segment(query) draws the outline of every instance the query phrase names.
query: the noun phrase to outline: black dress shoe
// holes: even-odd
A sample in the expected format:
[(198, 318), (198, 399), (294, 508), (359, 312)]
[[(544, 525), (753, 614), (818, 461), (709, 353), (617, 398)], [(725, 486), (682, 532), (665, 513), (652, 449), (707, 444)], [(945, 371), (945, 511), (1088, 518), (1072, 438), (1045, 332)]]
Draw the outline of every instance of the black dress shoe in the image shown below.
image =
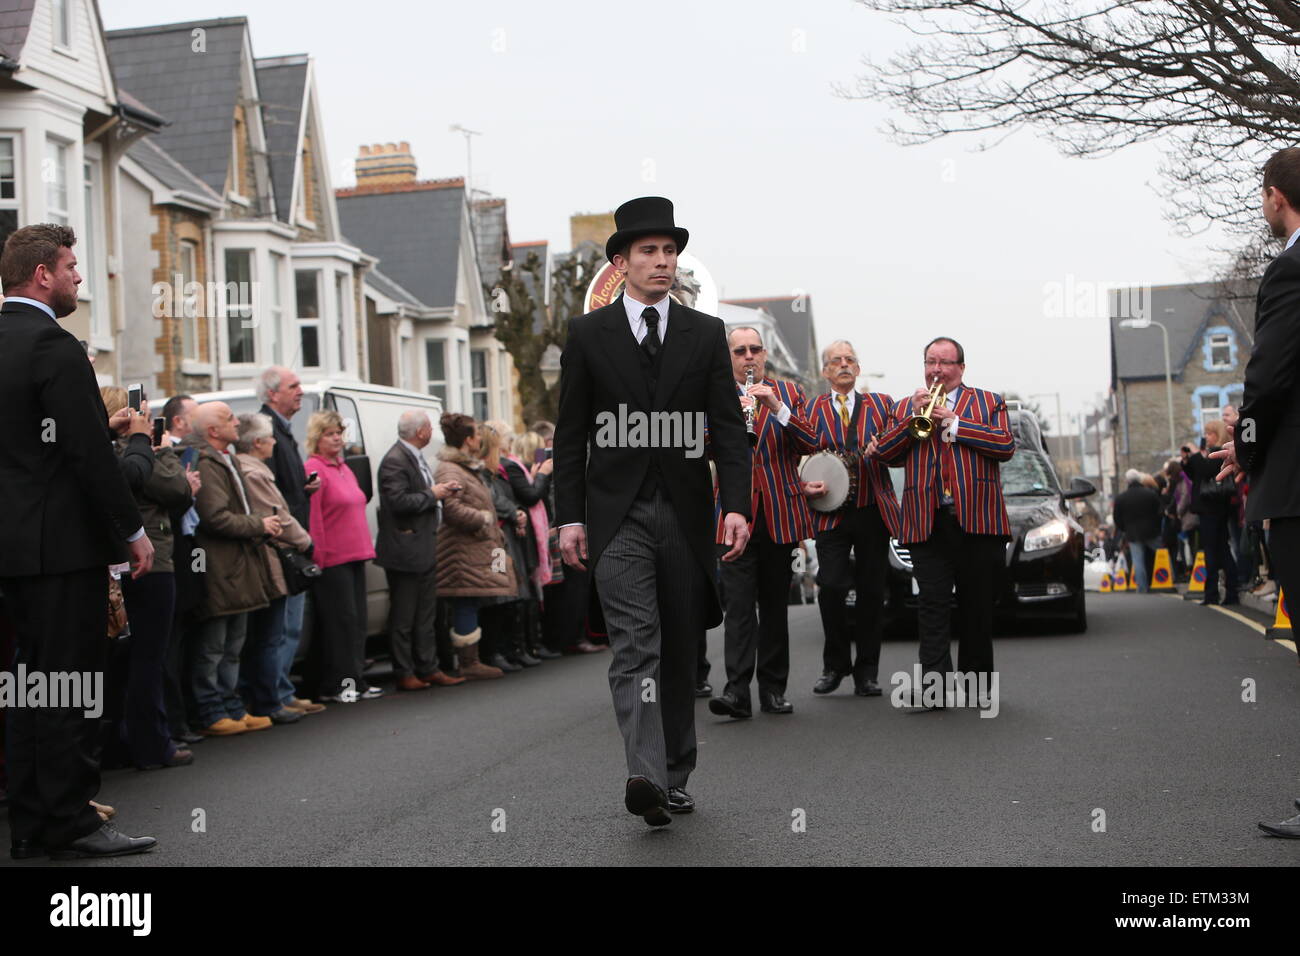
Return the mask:
[(669, 813), (692, 813), (695, 808), (694, 798), (681, 787), (673, 787), (667, 791)]
[(625, 807), (631, 813), (642, 817), (649, 826), (664, 826), (672, 821), (668, 811), (668, 797), (660, 788), (647, 778), (640, 776), (635, 776), (628, 779), (625, 791)]
[(172, 739), (179, 746), (188, 746), (203, 742), (207, 739), (202, 735), (187, 731), (178, 735), (173, 735)]
[(1257, 824), (1261, 830), (1273, 836), (1294, 839), (1300, 839), (1300, 814), (1277, 824), (1268, 824), (1261, 822)]
[(122, 856), (149, 851), (155, 847), (158, 841), (152, 837), (132, 838), (120, 833), (109, 823), (105, 823), (97, 830), (61, 848), (51, 848), (49, 852), (50, 857), (57, 860)]
[(531, 654), (535, 657), (541, 660), (549, 660), (559, 658), (563, 656), (561, 653), (550, 649), (544, 646), (538, 646), (531, 649)]
[(15, 860), (22, 860), (45, 857), (46, 851), (39, 841), (26, 839), (12, 841), (10, 853), (11, 858)]
[(698, 683), (695, 694), (696, 698), (704, 698), (711, 697), (713, 693), (713, 686), (706, 681)]
[(482, 659), (482, 663), (499, 669), (505, 672), (517, 672), (523, 669), (522, 665), (513, 663), (503, 655), (499, 654), (494, 654)]
[(833, 671), (829, 670), (824, 672), (813, 688), (813, 693), (821, 695), (828, 694), (836, 690), (846, 675)]
[(855, 695), (865, 697), (878, 696), (882, 696), (882, 690), (879, 684), (875, 680), (869, 679), (855, 685)]
[(752, 716), (751, 705), (747, 702), (742, 702), (736, 694), (730, 691), (726, 691), (720, 696), (711, 699), (708, 706), (711, 713), (721, 716), (726, 716), (735, 719), (746, 719)]
[(763, 713), (776, 714), (788, 714), (793, 712), (793, 707), (782, 695), (771, 692), (760, 692), (760, 706)]
[(522, 650), (508, 659), (512, 662), (526, 668), (538, 666), (543, 662), (538, 658), (534, 657), (525, 650)]

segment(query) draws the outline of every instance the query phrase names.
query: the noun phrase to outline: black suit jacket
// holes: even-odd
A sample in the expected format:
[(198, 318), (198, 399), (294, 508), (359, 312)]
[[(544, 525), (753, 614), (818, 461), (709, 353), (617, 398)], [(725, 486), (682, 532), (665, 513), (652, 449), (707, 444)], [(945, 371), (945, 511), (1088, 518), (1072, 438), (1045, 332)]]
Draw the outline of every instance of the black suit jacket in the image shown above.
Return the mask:
[(7, 428), (0, 444), (0, 494), (8, 512), (0, 527), (0, 577), (69, 573), (127, 560), (126, 538), (143, 524), (114, 450), (106, 413), (90, 363), (78, 341), (45, 312), (23, 303), (6, 302), (0, 310), (0, 402)]
[[(1300, 241), (1267, 266), (1257, 293), (1255, 344), (1245, 371), (1244, 395), (1234, 436), (1238, 460), (1251, 475), (1246, 507), (1248, 520), (1300, 516), (1300, 392)], [(1254, 435), (1247, 434), (1252, 422)]]
[(715, 626), (723, 617), (716, 593), (712, 483), (707, 456), (687, 457), (687, 448), (626, 447), (597, 440), (599, 414), (607, 412), (619, 419), (620, 411), (704, 413), (709, 430), (710, 451), (716, 464), (722, 511), (749, 516), (751, 460), (722, 321), (675, 303), (670, 305), (655, 393), (652, 397), (621, 296), (610, 305), (570, 321), (563, 353), (559, 411), (554, 441), (556, 524), (585, 523), (592, 570), (635, 499), (653, 459), (657, 462), (665, 494), (673, 504), (699, 567), (711, 583), (712, 607), (706, 609), (706, 626)]
[(412, 573), (426, 573), (434, 569), (436, 554), (437, 499), (408, 450), (397, 441), (384, 456), (378, 471), (380, 501), (377, 515), (376, 564), (388, 570)]
[(306, 474), (296, 438), (290, 429), (285, 426), (276, 412), (264, 404), (259, 411), (271, 419), (276, 442), (272, 456), (267, 463), (292, 515), (304, 529), (310, 526), (310, 500), (305, 490)]
[(1161, 524), (1161, 506), (1158, 494), (1140, 483), (1130, 483), (1128, 488), (1116, 497), (1113, 507), (1113, 515), (1116, 529), (1121, 532), (1130, 543), (1144, 543), (1159, 537)]

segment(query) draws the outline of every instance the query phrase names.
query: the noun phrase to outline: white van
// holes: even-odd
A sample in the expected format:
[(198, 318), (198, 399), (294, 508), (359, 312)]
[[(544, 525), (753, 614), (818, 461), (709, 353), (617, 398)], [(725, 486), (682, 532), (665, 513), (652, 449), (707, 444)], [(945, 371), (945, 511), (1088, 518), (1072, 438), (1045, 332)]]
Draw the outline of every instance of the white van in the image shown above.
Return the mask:
[[(308, 458), (304, 447), (307, 423), (312, 413), (324, 409), (338, 411), (345, 424), (344, 444), (345, 460), (370, 498), (366, 510), (372, 541), (377, 531), (378, 488), (377, 471), (383, 457), (398, 438), (397, 428), (400, 416), (406, 409), (421, 408), (426, 410), (433, 425), (433, 440), (424, 450), (431, 472), (436, 470), (436, 453), (443, 443), (438, 423), (443, 410), (441, 401), (435, 396), (383, 386), (351, 381), (327, 380), (303, 384), (302, 408), (290, 422), (304, 461)], [(367, 618), (368, 635), (385, 633), (389, 604), (384, 570), (369, 562), (366, 569), (368, 613)], [(259, 411), (261, 405), (253, 388), (192, 395), (197, 402), (223, 401), (237, 414)]]

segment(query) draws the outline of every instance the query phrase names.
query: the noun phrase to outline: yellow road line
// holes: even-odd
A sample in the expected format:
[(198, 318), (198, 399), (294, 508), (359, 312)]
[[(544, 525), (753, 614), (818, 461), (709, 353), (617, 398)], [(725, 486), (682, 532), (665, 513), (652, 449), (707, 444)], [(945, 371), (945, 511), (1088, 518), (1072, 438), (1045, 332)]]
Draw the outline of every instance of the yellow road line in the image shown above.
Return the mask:
[(1219, 605), (1206, 605), (1213, 610), (1230, 617), (1242, 623), (1255, 630), (1262, 635), (1266, 633), (1266, 627), (1237, 612)]

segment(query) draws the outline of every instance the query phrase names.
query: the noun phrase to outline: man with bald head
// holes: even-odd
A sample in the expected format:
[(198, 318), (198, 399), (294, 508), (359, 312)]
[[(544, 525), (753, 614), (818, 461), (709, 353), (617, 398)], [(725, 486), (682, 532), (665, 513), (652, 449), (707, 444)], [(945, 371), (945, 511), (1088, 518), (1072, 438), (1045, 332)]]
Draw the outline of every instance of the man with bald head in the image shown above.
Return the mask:
[(384, 568), (388, 580), (390, 607), (388, 630), (398, 691), (420, 691), (434, 684), (448, 686), (463, 683), (466, 678), (449, 676), (438, 669), (435, 635), (436, 603), (436, 533), (441, 513), (441, 500), (460, 491), (459, 482), (436, 483), (422, 450), (432, 441), (432, 424), (425, 410), (409, 409), (399, 417), (398, 440), (385, 455), (378, 470), (379, 486), (378, 528), (375, 563)]

